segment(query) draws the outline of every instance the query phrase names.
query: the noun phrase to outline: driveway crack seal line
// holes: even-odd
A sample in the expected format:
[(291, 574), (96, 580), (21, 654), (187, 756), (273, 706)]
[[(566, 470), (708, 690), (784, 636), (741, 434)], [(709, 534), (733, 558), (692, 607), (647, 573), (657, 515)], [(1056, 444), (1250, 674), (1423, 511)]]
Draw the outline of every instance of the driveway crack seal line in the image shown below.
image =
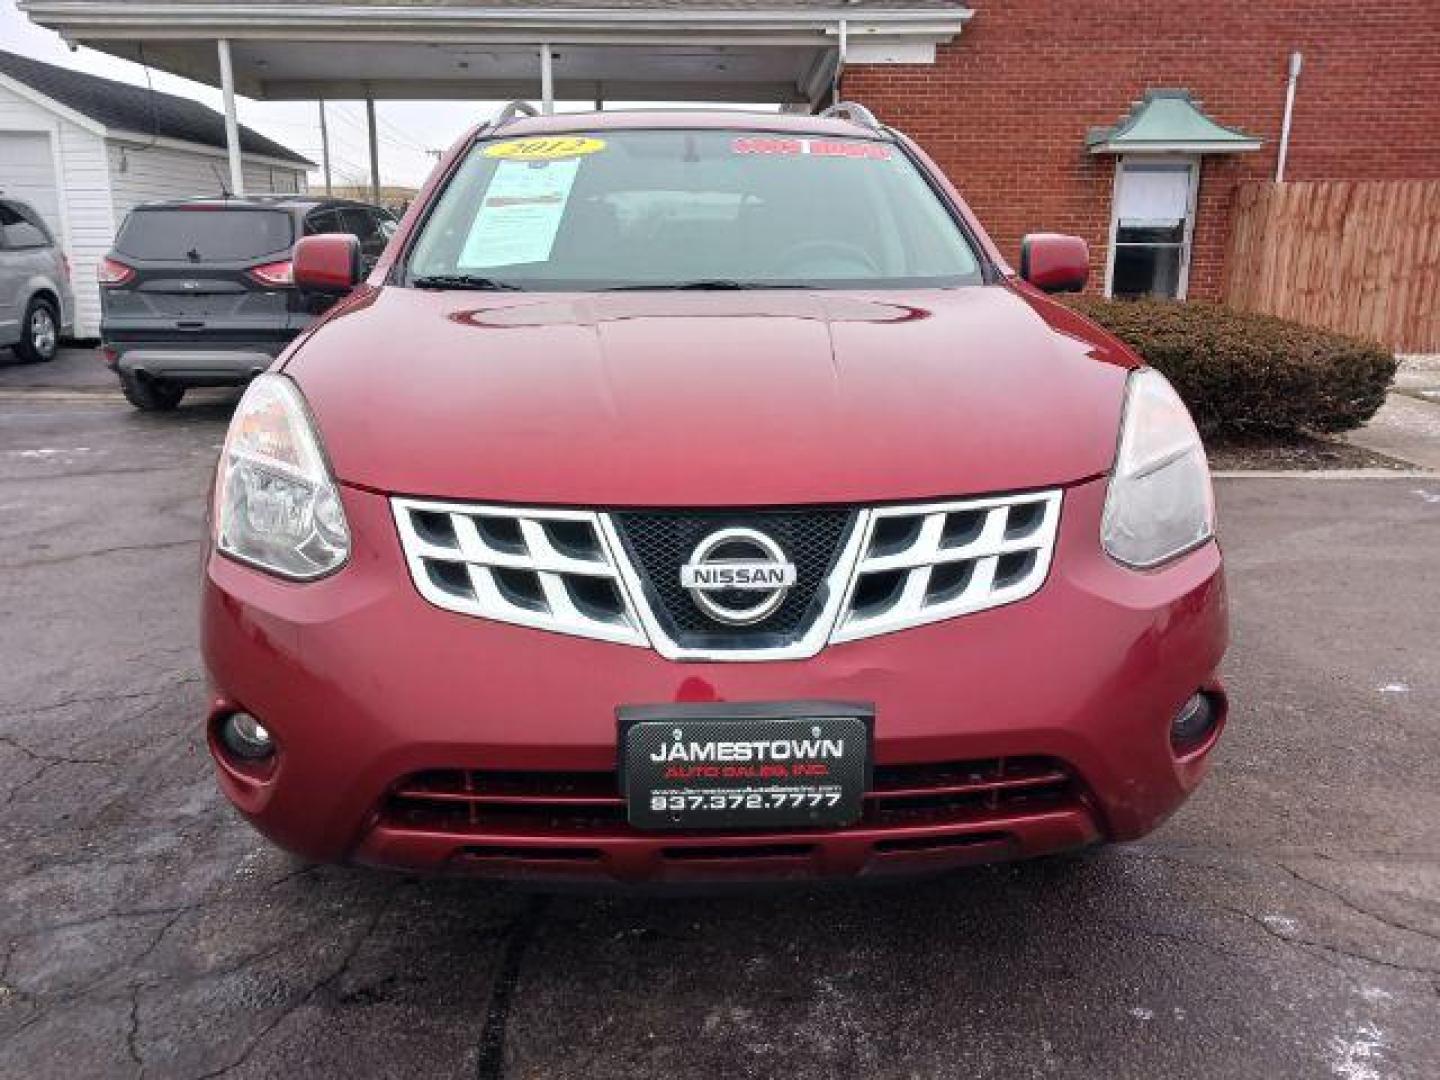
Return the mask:
[(0, 570), (19, 570), (47, 566), (110, 555), (140, 552), (150, 552), (197, 545), (202, 541), (197, 538), (117, 546), (90, 551), (58, 556), (37, 558), (20, 562), (0, 564)]
[(532, 896), (525, 908), (516, 918), (507, 934), (499, 968), (493, 986), (479, 1043), (476, 1073), (477, 1080), (501, 1080), (504, 1074), (504, 1058), (505, 1040), (511, 1006), (526, 952), (535, 936), (550, 901), (549, 896)]
[(1395, 930), (1412, 934), (1425, 938), (1432, 942), (1440, 942), (1440, 935), (1372, 910), (1353, 900), (1340, 891), (1308, 877), (1284, 862), (1276, 860), (1274, 864), (1297, 881), (1317, 891), (1334, 899), (1350, 911)]
[[(155, 690), (102, 694), (90, 696), (76, 696), (48, 703), (0, 710), (0, 720), (34, 715), (79, 705), (98, 704), (113, 704), (118, 702), (157, 697), (184, 686), (201, 682), (200, 676), (186, 676), (164, 685)], [(41, 759), (44, 755), (28, 750), (8, 736), (0, 737), (21, 752)]]
[(1265, 923), (1262, 919), (1243, 909), (1221, 905), (1222, 909), (1253, 923), (1273, 939), (1304, 951), (1317, 949), (1333, 955), (1364, 963), (1411, 974), (1431, 976), (1440, 975), (1440, 968), (1404, 964), (1379, 958), (1372, 955), (1306, 937), (1283, 933)]

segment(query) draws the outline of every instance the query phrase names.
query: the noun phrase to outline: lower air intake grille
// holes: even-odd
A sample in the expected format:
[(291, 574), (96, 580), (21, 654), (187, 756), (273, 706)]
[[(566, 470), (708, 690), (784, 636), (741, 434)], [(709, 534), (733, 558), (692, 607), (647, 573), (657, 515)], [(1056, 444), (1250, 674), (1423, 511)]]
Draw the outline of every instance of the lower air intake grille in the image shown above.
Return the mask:
[[(629, 826), (617, 775), (611, 772), (514, 772), (444, 769), (410, 775), (394, 787), (383, 808), (382, 818), (394, 827), (476, 833), (532, 830), (547, 835), (638, 833)], [(974, 821), (1036, 811), (1076, 802), (1084, 790), (1066, 762), (1046, 757), (1012, 757), (923, 764), (875, 766), (861, 825), (878, 827)]]
[[(807, 631), (826, 603), (825, 580), (834, 566), (855, 519), (855, 513), (844, 508), (770, 512), (626, 512), (611, 515), (615, 529), (642, 584), (652, 612), (672, 641), (684, 648), (732, 648), (758, 649), (784, 646)], [(796, 568), (796, 583), (776, 610), (755, 624), (729, 628), (705, 615), (681, 583), (681, 570), (702, 540), (724, 528), (754, 529), (775, 541)]]
[(524, 827), (549, 832), (577, 832), (625, 823), (625, 808), (614, 773), (516, 772), (461, 770), (433, 770), (408, 776), (392, 791), (384, 814), (390, 822), (403, 827), (473, 831), (489, 828)]

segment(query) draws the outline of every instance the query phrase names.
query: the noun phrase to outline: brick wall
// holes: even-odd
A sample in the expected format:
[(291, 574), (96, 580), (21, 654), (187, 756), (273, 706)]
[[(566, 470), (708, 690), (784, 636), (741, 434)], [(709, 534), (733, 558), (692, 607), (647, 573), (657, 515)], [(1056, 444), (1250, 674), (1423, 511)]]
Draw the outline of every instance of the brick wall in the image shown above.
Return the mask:
[(1232, 195), (1238, 180), (1273, 177), (1282, 117), (1288, 57), (1295, 48), (1304, 53), (1287, 166), (1288, 179), (1440, 179), (1440, 0), (1214, 0), (1165, 4), (1100, 0), (968, 0), (975, 15), (954, 43), (940, 48), (935, 65), (852, 66), (844, 77), (844, 96), (865, 103), (883, 119), (915, 137), (950, 175), (1010, 259), (1018, 264), (1019, 237), (1032, 230), (1076, 232), (1091, 243), (1093, 289), (1102, 286), (1115, 162), (1108, 156), (1090, 156), (1082, 145), (1089, 126), (1115, 124), (1147, 88), (1187, 87), (1214, 119), (1264, 139), (1260, 152), (1204, 158), (1189, 281), (1191, 297), (1219, 296)]

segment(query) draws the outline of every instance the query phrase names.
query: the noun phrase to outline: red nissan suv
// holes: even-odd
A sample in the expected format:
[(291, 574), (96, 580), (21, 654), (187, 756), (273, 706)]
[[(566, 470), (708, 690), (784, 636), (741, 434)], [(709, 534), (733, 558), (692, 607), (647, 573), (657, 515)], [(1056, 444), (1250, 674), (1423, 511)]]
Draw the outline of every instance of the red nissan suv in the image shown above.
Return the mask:
[(1047, 293), (1082, 288), (1089, 262), (1083, 241), (1047, 233), (1026, 238), (1016, 275), (939, 170), (913, 142), (852, 105), (817, 116), (669, 112), (502, 118), (469, 134), (447, 155), (368, 276), (352, 237), (306, 237), (294, 253), (299, 285), (346, 295), (252, 384), (237, 409), (218, 466), (204, 569), (203, 639), (212, 690), (207, 732), (223, 790), (260, 832), (306, 858), (522, 879), (632, 884), (885, 875), (1047, 853), (1146, 834), (1199, 783), (1227, 712), (1217, 672), (1227, 640), (1225, 593), (1207, 462), (1190, 416), (1164, 377)]

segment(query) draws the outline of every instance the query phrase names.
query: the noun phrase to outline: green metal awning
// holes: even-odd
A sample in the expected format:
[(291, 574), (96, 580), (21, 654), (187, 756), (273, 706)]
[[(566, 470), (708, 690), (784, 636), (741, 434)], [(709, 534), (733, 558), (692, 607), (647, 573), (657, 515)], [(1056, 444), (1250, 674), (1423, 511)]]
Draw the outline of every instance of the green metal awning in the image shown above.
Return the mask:
[(1146, 92), (1142, 101), (1135, 103), (1130, 113), (1115, 126), (1092, 128), (1085, 139), (1089, 153), (1224, 153), (1254, 151), (1260, 148), (1262, 141), (1237, 129), (1224, 126), (1207, 116), (1186, 89), (1153, 89)]

